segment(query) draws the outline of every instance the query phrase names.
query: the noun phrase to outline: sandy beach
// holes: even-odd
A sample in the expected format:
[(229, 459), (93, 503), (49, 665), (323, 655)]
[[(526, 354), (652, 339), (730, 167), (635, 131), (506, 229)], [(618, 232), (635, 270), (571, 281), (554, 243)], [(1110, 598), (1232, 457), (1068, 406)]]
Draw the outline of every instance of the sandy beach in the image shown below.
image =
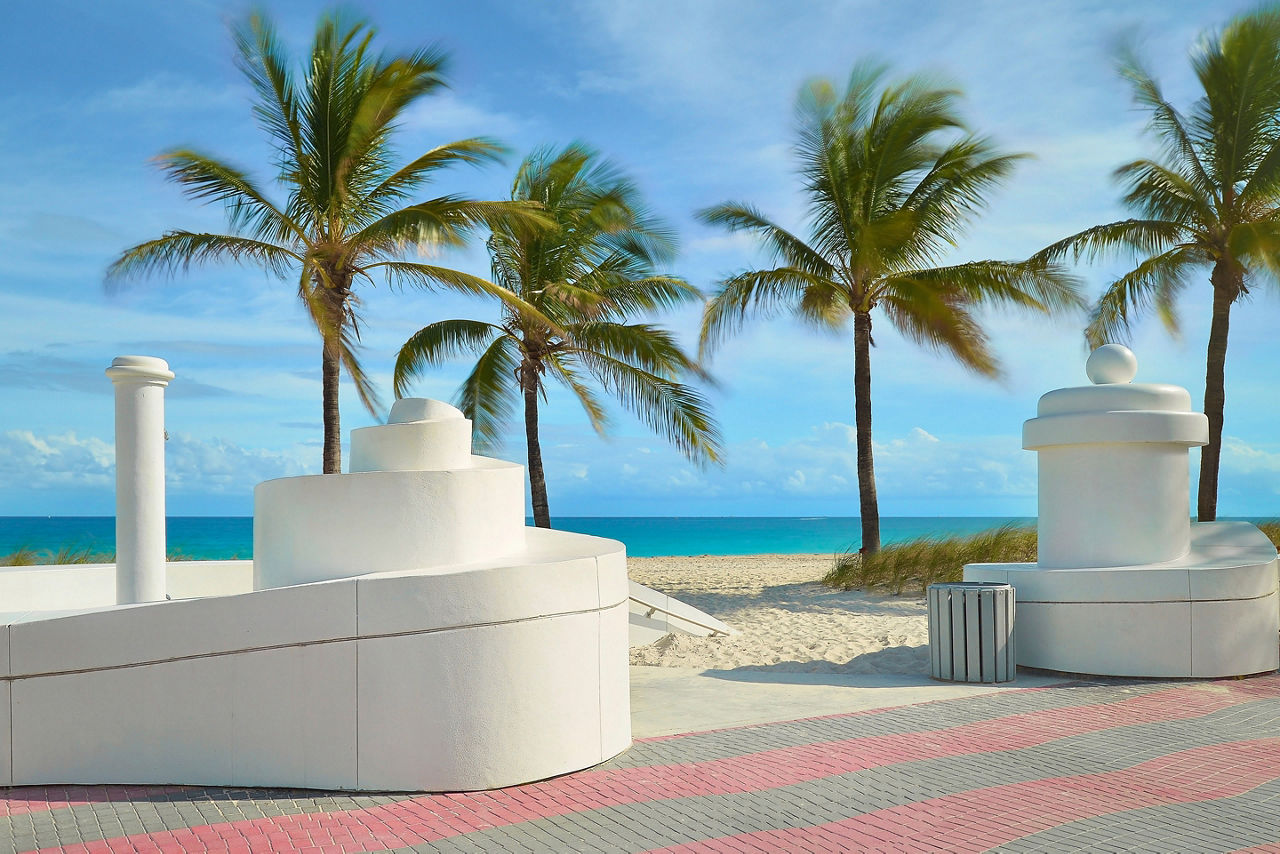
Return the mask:
[(831, 555), (756, 555), (628, 558), (629, 574), (634, 580), (682, 600), (713, 615), (739, 631), (729, 638), (701, 638), (674, 634), (630, 652), (632, 665), (829, 673), (928, 673), (927, 619), (924, 599), (832, 590), (818, 582), (832, 566)]

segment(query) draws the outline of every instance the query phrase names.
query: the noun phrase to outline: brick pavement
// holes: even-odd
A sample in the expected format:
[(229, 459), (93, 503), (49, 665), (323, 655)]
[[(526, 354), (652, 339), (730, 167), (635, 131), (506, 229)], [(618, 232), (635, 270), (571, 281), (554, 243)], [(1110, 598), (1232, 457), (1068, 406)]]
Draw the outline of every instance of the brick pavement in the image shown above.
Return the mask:
[(1251, 679), (1204, 682), (1080, 682), (881, 710), (647, 740), (597, 769), (494, 792), (433, 795), (380, 795), (193, 787), (71, 786), (0, 789), (0, 854), (40, 850), (67, 854), (253, 852), (332, 854), (393, 850), (471, 852), (530, 851), (1029, 851), (1280, 851), (1280, 674)]

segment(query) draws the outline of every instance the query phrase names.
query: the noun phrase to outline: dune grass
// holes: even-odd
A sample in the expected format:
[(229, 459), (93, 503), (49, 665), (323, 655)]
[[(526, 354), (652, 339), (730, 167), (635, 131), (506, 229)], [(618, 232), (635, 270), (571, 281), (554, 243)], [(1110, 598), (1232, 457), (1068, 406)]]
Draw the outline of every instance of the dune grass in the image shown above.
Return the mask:
[(867, 556), (852, 552), (837, 556), (835, 568), (822, 580), (827, 585), (843, 589), (869, 589), (900, 595), (909, 591), (923, 595), (929, 584), (961, 580), (963, 565), (970, 563), (1035, 561), (1037, 545), (1035, 527), (1003, 526), (999, 528), (963, 537), (927, 537), (883, 547), (879, 553)]
[[(1037, 543), (1035, 527), (1005, 526), (962, 537), (928, 537), (886, 546), (878, 554), (867, 556), (854, 552), (838, 555), (834, 569), (822, 580), (826, 585), (842, 589), (867, 589), (899, 595), (909, 593), (923, 595), (930, 583), (962, 581), (963, 566), (970, 563), (1033, 562), (1037, 559)], [(1280, 547), (1280, 519), (1258, 524), (1261, 531)]]
[(111, 563), (115, 561), (115, 552), (99, 552), (87, 547), (64, 546), (58, 549), (36, 549), (24, 546), (7, 555), (0, 555), (0, 566), (19, 566), (65, 564)]
[[(36, 549), (24, 546), (6, 555), (0, 555), (0, 566), (23, 566), (48, 565), (114, 563), (117, 555), (112, 551), (95, 551), (89, 547), (64, 546), (58, 549)], [(192, 557), (179, 551), (169, 551), (166, 557), (167, 561), (190, 561)]]

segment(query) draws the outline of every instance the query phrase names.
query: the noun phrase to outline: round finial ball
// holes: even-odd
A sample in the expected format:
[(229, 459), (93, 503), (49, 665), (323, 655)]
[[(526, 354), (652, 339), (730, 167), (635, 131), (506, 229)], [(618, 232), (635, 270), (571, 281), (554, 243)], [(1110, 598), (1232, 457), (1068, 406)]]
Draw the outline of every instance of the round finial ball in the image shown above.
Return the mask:
[(1092, 352), (1086, 363), (1086, 374), (1093, 384), (1113, 384), (1130, 382), (1136, 374), (1138, 365), (1136, 357), (1132, 351), (1123, 345), (1115, 344), (1105, 344)]

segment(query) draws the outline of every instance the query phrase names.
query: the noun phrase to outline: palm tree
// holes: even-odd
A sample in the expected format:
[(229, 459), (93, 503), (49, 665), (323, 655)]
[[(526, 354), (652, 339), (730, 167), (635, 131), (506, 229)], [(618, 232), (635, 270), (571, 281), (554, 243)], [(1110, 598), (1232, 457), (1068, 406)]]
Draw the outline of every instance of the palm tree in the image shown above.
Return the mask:
[(193, 199), (224, 204), (231, 232), (219, 234), (174, 230), (125, 250), (108, 270), (108, 281), (146, 274), (172, 275), (194, 266), (224, 261), (260, 266), (279, 277), (296, 281), (297, 293), (321, 337), (325, 473), (341, 472), (339, 372), (345, 366), (365, 407), (376, 414), (379, 407), (375, 391), (356, 357), (361, 326), (355, 284), (380, 272), (392, 284), (491, 294), (518, 302), (484, 279), (405, 257), (416, 251), (462, 244), (472, 229), (516, 218), (532, 229), (540, 215), (519, 203), (474, 201), (450, 195), (410, 202), (439, 168), (458, 163), (480, 164), (498, 159), (503, 149), (491, 140), (476, 137), (438, 146), (395, 169), (390, 141), (398, 120), (412, 103), (443, 86), (446, 57), (436, 48), (400, 55), (381, 55), (370, 51), (375, 32), (367, 23), (326, 16), (319, 21), (309, 61), (297, 77), (271, 23), (256, 13), (234, 31), (239, 66), (255, 91), (254, 113), (276, 149), (279, 184), (287, 191), (283, 204), (274, 204), (247, 173), (223, 160), (189, 149), (171, 149), (157, 157), (160, 168)]
[(863, 63), (854, 68), (844, 93), (838, 96), (831, 82), (819, 79), (804, 86), (798, 99), (799, 142), (796, 150), (809, 207), (809, 242), (773, 223), (749, 204), (727, 203), (699, 212), (703, 221), (759, 236), (779, 265), (727, 277), (706, 307), (700, 336), (705, 354), (742, 326), (749, 314), (787, 310), (816, 327), (839, 330), (853, 324), (856, 443), (863, 554), (875, 553), (880, 548), (879, 515), (873, 464), (870, 354), (873, 313), (878, 307), (897, 330), (915, 343), (952, 356), (967, 368), (983, 376), (996, 376), (1000, 368), (973, 311), (986, 302), (1049, 312), (1080, 305), (1074, 279), (1049, 263), (982, 261), (943, 267), (932, 266), (955, 245), (963, 226), (984, 206), (988, 191), (1008, 176), (1021, 155), (999, 154), (990, 140), (964, 132), (955, 108), (959, 93), (917, 76), (887, 83), (883, 67)]
[(1130, 250), (1142, 258), (1136, 267), (1111, 283), (1095, 306), (1085, 335), (1093, 345), (1127, 338), (1132, 318), (1152, 308), (1171, 332), (1177, 332), (1176, 304), (1194, 270), (1208, 268), (1213, 297), (1206, 362), (1204, 408), (1209, 422), (1209, 442), (1202, 450), (1196, 517), (1201, 521), (1215, 521), (1225, 399), (1224, 379), (1231, 306), (1246, 296), (1258, 275), (1280, 276), (1280, 7), (1271, 6), (1233, 20), (1222, 32), (1199, 42), (1191, 61), (1203, 92), (1186, 115), (1174, 108), (1131, 52), (1121, 55), (1120, 71), (1132, 86), (1136, 103), (1150, 114), (1149, 127), (1163, 144), (1160, 154), (1120, 166), (1114, 175), (1126, 190), (1123, 202), (1139, 216), (1090, 228), (1047, 247), (1039, 256), (1046, 259), (1092, 257), (1117, 250)]
[(551, 527), (539, 434), (538, 407), (550, 377), (571, 389), (597, 431), (603, 433), (609, 420), (597, 389), (607, 392), (695, 462), (719, 461), (721, 453), (719, 432), (700, 393), (679, 381), (685, 375), (703, 376), (669, 331), (645, 322), (630, 322), (635, 315), (702, 298), (699, 292), (682, 279), (655, 271), (674, 255), (674, 239), (664, 226), (645, 212), (637, 188), (594, 151), (576, 142), (559, 151), (542, 148), (528, 157), (519, 168), (512, 190), (512, 200), (540, 203), (556, 227), (540, 231), (516, 220), (495, 226), (488, 242), (494, 279), (536, 310), (521, 312), (504, 299), (500, 324), (462, 319), (440, 321), (422, 328), (401, 348), (394, 371), (397, 396), (427, 367), (469, 352), (478, 358), (458, 392), (458, 402), (484, 444), (495, 445), (522, 397), (532, 504), (536, 525)]

